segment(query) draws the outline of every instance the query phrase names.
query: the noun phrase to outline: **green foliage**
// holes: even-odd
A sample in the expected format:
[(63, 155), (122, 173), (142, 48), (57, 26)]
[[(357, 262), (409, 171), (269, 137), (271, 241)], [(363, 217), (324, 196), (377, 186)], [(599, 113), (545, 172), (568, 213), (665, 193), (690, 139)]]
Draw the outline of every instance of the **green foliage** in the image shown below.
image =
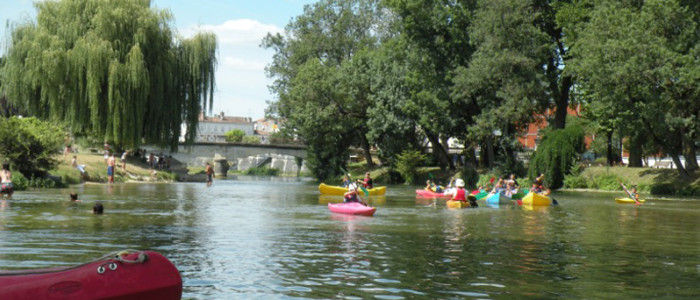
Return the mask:
[(242, 142), (245, 135), (245, 131), (238, 129), (234, 129), (225, 133), (225, 138), (227, 142), (233, 142), (238, 143)]
[(565, 188), (589, 188), (586, 178), (580, 175), (575, 175), (569, 174), (571, 175), (566, 175), (564, 179), (563, 184)]
[(172, 15), (169, 11), (150, 8), (150, 1), (136, 0), (108, 1), (76, 0), (36, 2), (37, 16), (35, 21), (13, 26), (1, 79), (9, 100), (16, 106), (27, 110), (29, 114), (44, 119), (65, 120), (75, 135), (86, 135), (111, 142), (119, 147), (135, 147), (143, 142), (176, 148), (183, 122), (187, 129), (186, 141), (194, 141), (200, 110), (210, 109), (213, 99), (217, 41), (213, 33), (199, 33), (189, 39), (183, 39), (175, 34)]
[(47, 188), (63, 188), (67, 186), (66, 182), (60, 181), (50, 177), (36, 177), (32, 175), (28, 178), (18, 172), (13, 172), (12, 179), (14, 190), (18, 191), (25, 190), (28, 188), (38, 188), (42, 189)]
[(468, 164), (465, 164), (460, 173), (461, 173), (461, 178), (465, 181), (465, 185), (468, 187), (476, 187), (478, 183), (479, 179), (479, 175), (476, 169), (472, 166)]
[(528, 175), (532, 179), (536, 178), (539, 174), (545, 174), (544, 185), (555, 190), (563, 185), (564, 176), (571, 171), (572, 167), (579, 162), (580, 156), (585, 149), (584, 138), (584, 132), (581, 126), (569, 126), (564, 129), (553, 130), (544, 136), (538, 148), (533, 155), (530, 162)]
[[(158, 180), (169, 181), (176, 181), (177, 179), (177, 174), (169, 171), (158, 171), (156, 175), (156, 179)], [(121, 177), (115, 177), (115, 180), (120, 179), (117, 181), (123, 181), (123, 178)]]
[(242, 142), (248, 144), (260, 144), (260, 138), (256, 136), (249, 136), (247, 135), (242, 138)]
[[(574, 58), (567, 66), (577, 77), (580, 90), (591, 103), (596, 121), (608, 132), (615, 130), (628, 130), (632, 136), (648, 136), (667, 154), (676, 157), (682, 153), (683, 145), (695, 140), (694, 134), (697, 130), (697, 116), (700, 111), (700, 102), (696, 101), (700, 90), (695, 82), (700, 78), (700, 68), (696, 62), (698, 55), (698, 12), (690, 10), (676, 0), (651, 0), (647, 1), (623, 1), (595, 2), (578, 18), (570, 18), (565, 27), (574, 29), (576, 34), (571, 36), (571, 53)], [(686, 178), (690, 175), (681, 166), (677, 166), (679, 173)], [(568, 12), (581, 11), (572, 4)]]
[(674, 184), (668, 183), (661, 183), (663, 184), (658, 184), (652, 185), (650, 189), (650, 193), (654, 195), (673, 195), (677, 193), (677, 190)]
[(295, 143), (293, 136), (286, 131), (284, 129), (283, 131), (271, 133), (269, 137), (269, 140), (270, 144), (291, 144)]
[(604, 174), (595, 179), (594, 185), (594, 189), (595, 188), (603, 190), (618, 190), (620, 189), (620, 185), (618, 181), (619, 180), (618, 176), (617, 176), (613, 174)]
[[(497, 174), (493, 173), (485, 173), (487, 174), (483, 174), (479, 175), (479, 178), (476, 184), (477, 186), (481, 185), (483, 187), (493, 188), (494, 186), (497, 182), (499, 177)], [(493, 182), (490, 181), (493, 179)]]
[(263, 176), (278, 176), (279, 174), (279, 169), (266, 167), (254, 167), (247, 169), (244, 173), (246, 174), (244, 175)]
[(13, 187), (15, 191), (17, 191), (26, 190), (29, 185), (29, 181), (28, 180), (22, 173), (18, 172), (12, 172), (12, 177)]
[(416, 171), (419, 166), (426, 160), (427, 156), (419, 151), (417, 150), (404, 150), (398, 157), (396, 165), (396, 169), (401, 175), (404, 179), (407, 184), (414, 184), (416, 179), (417, 172)]
[(53, 123), (46, 122), (33, 118), (22, 118), (13, 117), (0, 119), (0, 156), (9, 163), (18, 171), (28, 176), (35, 175), (41, 177), (45, 176), (45, 171), (54, 168), (58, 162), (55, 157), (55, 154), (59, 153), (63, 144), (63, 131)]

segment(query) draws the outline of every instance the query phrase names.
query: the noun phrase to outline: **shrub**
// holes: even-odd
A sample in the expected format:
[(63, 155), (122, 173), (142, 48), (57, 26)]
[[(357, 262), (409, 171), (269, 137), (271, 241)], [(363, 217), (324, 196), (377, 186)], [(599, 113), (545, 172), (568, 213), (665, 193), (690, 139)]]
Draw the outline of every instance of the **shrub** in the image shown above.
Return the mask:
[(266, 167), (254, 167), (247, 169), (245, 172), (246, 175), (261, 176), (278, 176), (279, 173), (279, 169)]
[(270, 135), (270, 143), (273, 144), (291, 144), (295, 143), (293, 136), (292, 136), (285, 131), (281, 131), (279, 132), (275, 132), (271, 134)]
[(245, 136), (245, 132), (239, 129), (234, 129), (225, 133), (225, 137), (227, 142), (234, 142), (238, 143), (242, 141), (244, 136)]
[(461, 176), (462, 178), (465, 182), (466, 186), (471, 187), (472, 187), (476, 186), (480, 178), (478, 173), (474, 167), (469, 164), (465, 164), (461, 171)]
[(32, 176), (43, 177), (47, 170), (53, 169), (59, 163), (54, 154), (59, 153), (62, 147), (64, 138), (62, 129), (57, 130), (56, 124), (43, 121), (33, 118), (23, 118), (11, 117), (11, 118), (0, 118), (0, 155), (12, 165), (12, 167), (26, 176)]
[(620, 188), (619, 180), (617, 176), (613, 174), (605, 174), (595, 178), (594, 187), (598, 189), (605, 190), (619, 190)]
[(530, 178), (535, 178), (541, 173), (545, 174), (544, 185), (553, 189), (560, 188), (563, 184), (564, 176), (570, 172), (573, 165), (578, 164), (581, 155), (585, 149), (583, 128), (579, 126), (569, 126), (564, 129), (554, 130), (548, 133), (544, 136), (540, 145), (533, 155), (531, 159), (528, 173)]
[(406, 184), (414, 184), (416, 180), (417, 168), (426, 160), (426, 156), (417, 150), (405, 150), (397, 157), (396, 169), (401, 175), (404, 179)]
[(260, 138), (256, 136), (249, 136), (247, 135), (243, 137), (242, 140), (243, 143), (252, 144), (260, 144)]
[(588, 185), (586, 180), (583, 176), (579, 175), (567, 175), (564, 179), (564, 186), (567, 188), (588, 188)]
[(674, 185), (669, 183), (662, 183), (660, 184), (656, 184), (652, 185), (650, 189), (650, 193), (653, 195), (672, 195), (676, 193), (676, 189)]
[(12, 177), (13, 187), (15, 191), (17, 191), (26, 190), (29, 185), (27, 178), (22, 174), (19, 172), (12, 172)]

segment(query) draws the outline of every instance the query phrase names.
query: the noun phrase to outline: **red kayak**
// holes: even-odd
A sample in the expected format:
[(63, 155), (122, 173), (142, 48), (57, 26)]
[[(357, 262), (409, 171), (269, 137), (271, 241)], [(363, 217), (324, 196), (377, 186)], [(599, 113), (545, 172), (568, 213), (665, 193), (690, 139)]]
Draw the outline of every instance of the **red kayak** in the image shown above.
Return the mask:
[(416, 194), (417, 196), (428, 197), (453, 197), (450, 194), (446, 195), (442, 193), (439, 193), (423, 189), (419, 190), (416, 190)]
[(182, 279), (176, 267), (166, 258), (159, 253), (147, 251), (133, 251), (127, 250), (86, 263), (78, 266), (30, 270), (0, 271), (0, 299), (154, 299), (180, 299), (182, 292)]
[(376, 207), (366, 206), (360, 203), (356, 202), (351, 202), (347, 203), (339, 203), (335, 204), (331, 203), (328, 203), (328, 207), (331, 212), (335, 213), (339, 213), (357, 215), (372, 216), (376, 211)]

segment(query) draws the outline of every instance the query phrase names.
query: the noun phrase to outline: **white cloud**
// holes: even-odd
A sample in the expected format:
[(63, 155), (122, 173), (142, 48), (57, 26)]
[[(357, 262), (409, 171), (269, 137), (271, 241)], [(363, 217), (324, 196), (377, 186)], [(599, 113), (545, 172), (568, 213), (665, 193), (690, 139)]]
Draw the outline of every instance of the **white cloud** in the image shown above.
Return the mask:
[(266, 101), (274, 98), (266, 86), (272, 82), (265, 75), (265, 67), (271, 62), (274, 51), (264, 49), (259, 46), (263, 38), (268, 32), (275, 33), (283, 31), (278, 26), (263, 24), (255, 20), (247, 19), (237, 19), (227, 21), (218, 25), (206, 24), (188, 28), (182, 32), (185, 37), (193, 36), (196, 32), (204, 30), (212, 32), (217, 35), (219, 52), (218, 53), (218, 65), (216, 75), (217, 87), (215, 91), (213, 108), (215, 112), (224, 111), (227, 115), (249, 117), (256, 119), (262, 117), (267, 106)]
[(245, 59), (237, 57), (226, 56), (220, 59), (221, 65), (218, 67), (230, 68), (238, 70), (249, 71), (255, 71), (264, 70), (267, 64), (268, 63), (264, 61), (260, 61)]
[(200, 31), (210, 31), (216, 34), (220, 44), (247, 45), (254, 44), (255, 46), (259, 45), (262, 39), (269, 33), (275, 33), (282, 32), (282, 29), (274, 25), (267, 24), (263, 24), (255, 20), (247, 19), (237, 19), (235, 20), (230, 20), (218, 25), (201, 25), (187, 30), (186, 35), (193, 32)]

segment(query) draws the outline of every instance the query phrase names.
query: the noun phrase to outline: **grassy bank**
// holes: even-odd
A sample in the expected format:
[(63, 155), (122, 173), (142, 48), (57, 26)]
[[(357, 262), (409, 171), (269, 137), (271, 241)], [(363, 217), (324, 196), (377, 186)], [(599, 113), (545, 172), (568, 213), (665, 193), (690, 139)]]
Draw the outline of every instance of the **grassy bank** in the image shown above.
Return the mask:
[(690, 180), (683, 180), (679, 178), (678, 171), (673, 169), (636, 168), (620, 167), (588, 167), (577, 175), (569, 175), (565, 180), (565, 188), (578, 189), (576, 188), (603, 190), (610, 191), (617, 191), (621, 189), (618, 183), (618, 179), (628, 186), (636, 185), (639, 191), (656, 195), (700, 196), (700, 177), (696, 176)]
[[(83, 182), (89, 182), (106, 183), (108, 178), (106, 171), (106, 163), (102, 155), (84, 153), (77, 153), (77, 163), (85, 166), (86, 173), (82, 176), (78, 170), (70, 165), (73, 155), (59, 156), (60, 163), (56, 169), (48, 171), (51, 175), (61, 177), (63, 182), (67, 184), (75, 184)], [(137, 158), (129, 157), (127, 160), (126, 170), (121, 169), (121, 161), (117, 158), (117, 165), (114, 177), (115, 182), (168, 182), (176, 180), (176, 175), (170, 172), (162, 171), (157, 171), (154, 175), (151, 169)]]

